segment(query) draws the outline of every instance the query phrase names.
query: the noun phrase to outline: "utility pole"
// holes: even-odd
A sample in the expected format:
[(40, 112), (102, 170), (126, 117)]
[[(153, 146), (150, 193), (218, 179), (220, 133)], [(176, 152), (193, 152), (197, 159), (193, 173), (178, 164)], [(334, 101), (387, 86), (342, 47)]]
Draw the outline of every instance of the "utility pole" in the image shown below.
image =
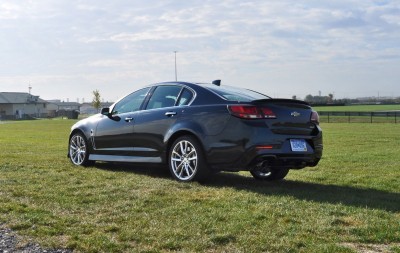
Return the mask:
[(174, 51), (175, 57), (175, 81), (177, 81), (177, 66), (176, 55), (177, 51)]

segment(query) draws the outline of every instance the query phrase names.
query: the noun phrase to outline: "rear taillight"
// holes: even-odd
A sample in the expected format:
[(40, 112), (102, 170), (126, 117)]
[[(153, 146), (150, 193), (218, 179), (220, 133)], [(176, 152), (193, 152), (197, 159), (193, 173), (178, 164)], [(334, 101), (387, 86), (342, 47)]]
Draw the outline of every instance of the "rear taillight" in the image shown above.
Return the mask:
[(262, 118), (262, 116), (260, 112), (256, 106), (246, 106), (238, 105), (234, 105), (232, 106), (228, 106), (228, 108), (230, 112), (232, 115), (240, 118), (251, 119), (257, 119)]
[(245, 119), (253, 119), (272, 118), (276, 118), (276, 116), (271, 109), (266, 107), (262, 107), (260, 108), (256, 106), (246, 105), (231, 105), (227, 107), (232, 116), (234, 116)]
[(319, 115), (316, 111), (312, 111), (311, 117), (310, 121), (311, 119), (311, 122), (318, 124), (319, 124)]
[(264, 116), (264, 118), (276, 118), (276, 116), (273, 111), (269, 108), (265, 107), (262, 107), (261, 110)]

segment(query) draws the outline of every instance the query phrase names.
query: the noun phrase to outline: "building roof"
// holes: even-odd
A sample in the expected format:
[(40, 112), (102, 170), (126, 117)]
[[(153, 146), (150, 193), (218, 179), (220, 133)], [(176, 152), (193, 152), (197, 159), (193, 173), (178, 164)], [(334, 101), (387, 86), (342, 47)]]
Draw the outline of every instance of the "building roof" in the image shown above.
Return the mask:
[(0, 92), (0, 104), (17, 104), (36, 103), (41, 103), (43, 104), (48, 102), (44, 100), (39, 98), (39, 96), (36, 96), (28, 93), (20, 92)]

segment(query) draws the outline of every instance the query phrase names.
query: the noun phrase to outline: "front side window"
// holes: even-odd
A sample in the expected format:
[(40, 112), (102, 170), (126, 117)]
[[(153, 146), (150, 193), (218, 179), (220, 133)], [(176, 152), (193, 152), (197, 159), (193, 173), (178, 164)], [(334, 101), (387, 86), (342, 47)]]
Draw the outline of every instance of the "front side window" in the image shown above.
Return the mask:
[(178, 86), (172, 85), (164, 85), (162, 86), (158, 86), (154, 91), (149, 101), (146, 109), (154, 109), (159, 108), (170, 107), (175, 106), (177, 98), (182, 88)]
[(149, 87), (137, 91), (132, 93), (121, 100), (114, 106), (112, 113), (113, 115), (118, 114), (137, 111), (141, 109), (140, 108), (150, 89), (150, 87)]

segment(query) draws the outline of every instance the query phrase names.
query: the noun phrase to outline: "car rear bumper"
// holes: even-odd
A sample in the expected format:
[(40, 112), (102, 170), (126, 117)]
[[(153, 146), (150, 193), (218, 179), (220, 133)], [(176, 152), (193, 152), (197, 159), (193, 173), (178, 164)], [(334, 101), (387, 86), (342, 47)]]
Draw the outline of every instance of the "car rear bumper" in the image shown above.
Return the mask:
[[(251, 170), (256, 165), (262, 162), (268, 162), (268, 166), (278, 168), (299, 169), (316, 166), (321, 159), (323, 150), (322, 133), (321, 129), (317, 126), (316, 135), (309, 136), (278, 135), (274, 134), (261, 138), (244, 139), (235, 143), (219, 143), (208, 150), (208, 161), (211, 168), (216, 171), (232, 171)], [(305, 140), (307, 147), (307, 151), (292, 151), (290, 143), (290, 139), (300, 139)]]

